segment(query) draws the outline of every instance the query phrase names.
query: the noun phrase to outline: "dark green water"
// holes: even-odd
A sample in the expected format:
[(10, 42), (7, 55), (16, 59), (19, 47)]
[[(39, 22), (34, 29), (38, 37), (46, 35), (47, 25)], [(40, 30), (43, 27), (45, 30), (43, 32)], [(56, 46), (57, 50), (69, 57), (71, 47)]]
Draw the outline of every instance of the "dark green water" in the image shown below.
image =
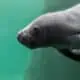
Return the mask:
[(22, 28), (30, 22), (36, 17), (45, 12), (62, 9), (66, 8), (71, 5), (76, 3), (76, 2), (80, 1), (80, 0), (45, 0), (0, 0), (0, 35), (0, 80), (24, 80), (24, 74), (25, 76), (25, 80), (80, 80), (80, 63), (77, 63), (61, 55), (55, 50), (53, 48), (49, 48), (39, 49), (32, 51), (26, 48), (19, 44), (17, 40), (16, 39), (16, 33)]

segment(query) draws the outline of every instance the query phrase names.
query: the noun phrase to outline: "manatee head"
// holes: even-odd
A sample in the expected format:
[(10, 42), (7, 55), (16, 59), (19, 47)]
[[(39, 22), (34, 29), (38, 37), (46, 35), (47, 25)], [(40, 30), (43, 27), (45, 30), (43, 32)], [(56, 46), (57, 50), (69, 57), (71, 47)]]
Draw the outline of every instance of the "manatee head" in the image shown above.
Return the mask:
[(18, 41), (27, 47), (31, 48), (31, 49), (43, 47), (47, 47), (52, 46), (52, 45), (57, 43), (57, 44), (61, 43), (60, 44), (64, 42), (64, 35), (62, 31), (59, 30), (63, 30), (59, 28), (55, 21), (55, 16), (52, 17), (51, 14), (46, 14), (48, 15), (43, 15), (39, 17), (34, 20), (28, 25), (23, 29), (18, 32), (18, 36), (17, 37)]

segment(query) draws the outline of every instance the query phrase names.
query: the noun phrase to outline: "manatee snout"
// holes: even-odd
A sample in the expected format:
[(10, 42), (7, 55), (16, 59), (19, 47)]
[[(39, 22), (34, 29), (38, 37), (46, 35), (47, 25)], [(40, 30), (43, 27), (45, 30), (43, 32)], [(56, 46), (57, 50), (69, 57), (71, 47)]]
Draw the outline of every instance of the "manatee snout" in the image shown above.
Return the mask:
[(29, 41), (28, 40), (27, 36), (25, 36), (23, 32), (19, 32), (21, 33), (18, 33), (17, 38), (20, 43), (25, 44)]
[(36, 38), (39, 31), (40, 30), (36, 27), (35, 27), (31, 30), (27, 29), (26, 28), (24, 32), (24, 30), (19, 31), (17, 35), (17, 40), (22, 44), (25, 46), (26, 46), (32, 49), (35, 48), (36, 42)]

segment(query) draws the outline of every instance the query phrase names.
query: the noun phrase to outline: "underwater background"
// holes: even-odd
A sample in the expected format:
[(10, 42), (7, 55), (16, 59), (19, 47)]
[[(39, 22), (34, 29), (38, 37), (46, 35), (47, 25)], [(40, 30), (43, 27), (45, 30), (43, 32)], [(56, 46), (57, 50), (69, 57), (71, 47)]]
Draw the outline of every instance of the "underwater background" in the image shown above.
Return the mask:
[(23, 45), (19, 44), (16, 38), (17, 34), (18, 31), (23, 28), (27, 25), (34, 19), (38, 16), (46, 12), (48, 12), (65, 9), (75, 4), (80, 2), (80, 0), (0, 0), (0, 80), (80, 80), (80, 63), (69, 59), (64, 56), (60, 54), (59, 53), (58, 51), (53, 48), (42, 48), (31, 51), (30, 49), (24, 47)]

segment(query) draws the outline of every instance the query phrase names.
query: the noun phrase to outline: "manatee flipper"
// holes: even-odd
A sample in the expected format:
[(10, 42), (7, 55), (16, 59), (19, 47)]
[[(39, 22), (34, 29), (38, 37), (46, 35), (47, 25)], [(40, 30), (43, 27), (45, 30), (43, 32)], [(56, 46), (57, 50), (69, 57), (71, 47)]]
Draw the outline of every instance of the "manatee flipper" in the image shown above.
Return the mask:
[(80, 54), (78, 54), (74, 53), (67, 49), (62, 49), (58, 50), (60, 53), (71, 59), (75, 61), (80, 61)]

